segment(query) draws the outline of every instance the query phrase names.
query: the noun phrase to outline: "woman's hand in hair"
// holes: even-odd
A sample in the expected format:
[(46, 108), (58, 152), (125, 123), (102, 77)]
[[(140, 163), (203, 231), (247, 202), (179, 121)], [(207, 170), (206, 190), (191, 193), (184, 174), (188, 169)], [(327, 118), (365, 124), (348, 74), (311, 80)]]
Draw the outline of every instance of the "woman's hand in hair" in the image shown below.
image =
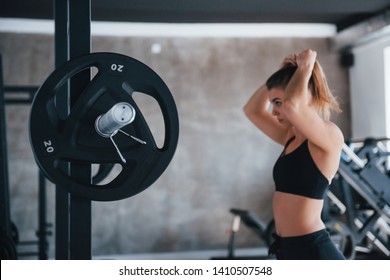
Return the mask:
[(312, 70), (316, 61), (317, 56), (317, 52), (313, 50), (309, 49), (303, 51), (297, 55), (296, 62), (299, 68), (304, 68), (308, 67), (311, 71)]

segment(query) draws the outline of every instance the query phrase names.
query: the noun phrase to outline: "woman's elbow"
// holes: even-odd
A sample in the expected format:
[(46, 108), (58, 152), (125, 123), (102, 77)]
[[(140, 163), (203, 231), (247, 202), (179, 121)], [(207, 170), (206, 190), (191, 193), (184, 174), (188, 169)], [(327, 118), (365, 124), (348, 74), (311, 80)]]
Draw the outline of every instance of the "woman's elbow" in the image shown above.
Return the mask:
[(285, 100), (283, 103), (283, 110), (286, 116), (287, 115), (293, 115), (299, 113), (300, 108), (300, 104), (291, 100)]
[(255, 111), (252, 106), (249, 106), (249, 104), (247, 104), (243, 107), (243, 111), (246, 117), (247, 116), (249, 119), (250, 117), (250, 116), (255, 114)]

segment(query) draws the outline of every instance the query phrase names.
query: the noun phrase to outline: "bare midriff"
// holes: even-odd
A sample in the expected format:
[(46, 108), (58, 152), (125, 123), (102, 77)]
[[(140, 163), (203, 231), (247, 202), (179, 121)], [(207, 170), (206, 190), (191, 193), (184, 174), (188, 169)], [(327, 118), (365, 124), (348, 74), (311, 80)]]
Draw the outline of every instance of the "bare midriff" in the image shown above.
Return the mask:
[(273, 198), (273, 208), (276, 231), (277, 235), (281, 237), (298, 236), (308, 234), (325, 228), (325, 226), (321, 219), (321, 214), (323, 206), (323, 199), (314, 199), (297, 195), (286, 193), (276, 191)]

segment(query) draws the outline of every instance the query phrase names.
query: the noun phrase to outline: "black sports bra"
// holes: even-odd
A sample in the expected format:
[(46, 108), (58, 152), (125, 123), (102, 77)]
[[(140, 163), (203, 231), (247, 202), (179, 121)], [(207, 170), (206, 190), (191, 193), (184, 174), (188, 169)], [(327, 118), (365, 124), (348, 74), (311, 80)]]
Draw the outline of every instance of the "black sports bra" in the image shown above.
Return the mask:
[(273, 169), (273, 176), (275, 183), (276, 191), (293, 194), (316, 199), (323, 199), (326, 191), (329, 185), (328, 179), (324, 176), (315, 164), (308, 148), (308, 141), (306, 140), (297, 148), (289, 154), (285, 154), (286, 147), (295, 139), (295, 135), (287, 142), (281, 155), (276, 162)]

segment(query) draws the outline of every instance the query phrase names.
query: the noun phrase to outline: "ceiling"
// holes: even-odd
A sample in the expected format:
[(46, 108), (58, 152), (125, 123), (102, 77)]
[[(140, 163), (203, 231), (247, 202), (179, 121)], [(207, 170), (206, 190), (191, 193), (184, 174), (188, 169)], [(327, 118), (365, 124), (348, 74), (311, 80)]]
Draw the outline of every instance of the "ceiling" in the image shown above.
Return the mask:
[[(335, 24), (340, 30), (378, 14), (390, 8), (390, 0), (91, 0), (91, 7), (92, 20), (101, 21), (148, 22), (181, 23), (322, 23)], [(0, 17), (40, 19), (53, 19), (53, 0), (0, 0)]]

